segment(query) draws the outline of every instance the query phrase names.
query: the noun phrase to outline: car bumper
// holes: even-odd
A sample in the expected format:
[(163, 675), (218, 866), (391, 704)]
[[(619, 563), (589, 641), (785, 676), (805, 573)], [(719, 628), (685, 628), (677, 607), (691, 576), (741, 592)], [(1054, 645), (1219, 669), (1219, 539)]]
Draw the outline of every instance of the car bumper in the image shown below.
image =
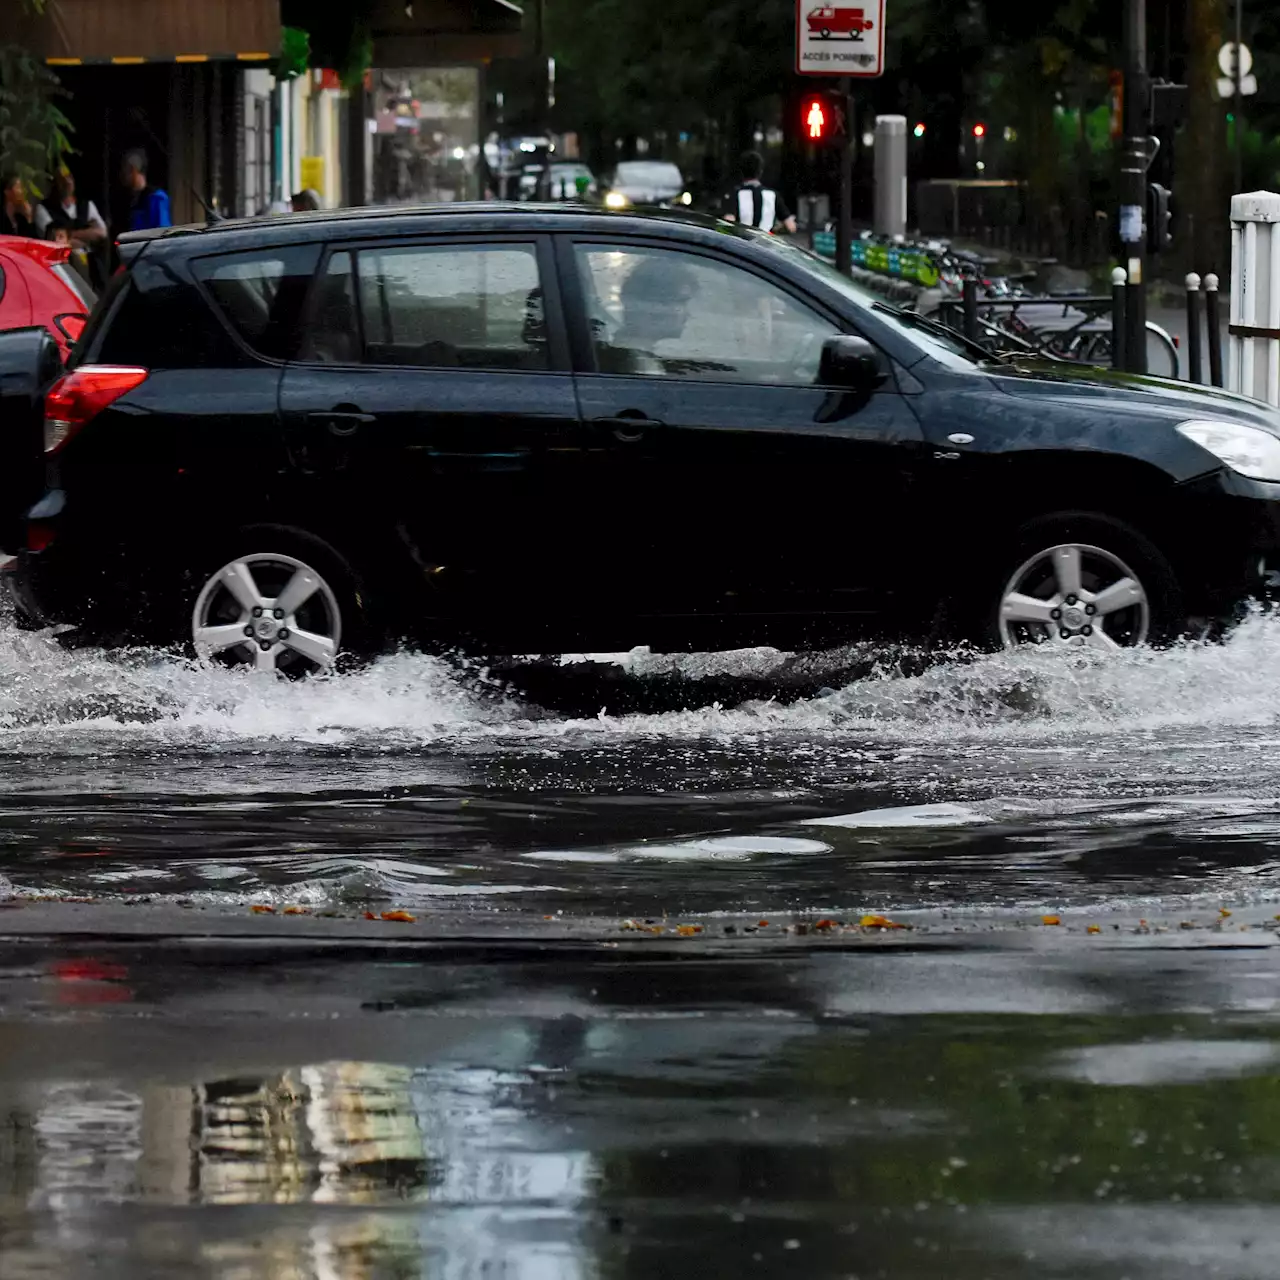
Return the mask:
[(1168, 540), (1189, 613), (1195, 616), (1223, 617), (1247, 598), (1280, 595), (1280, 485), (1253, 480), (1225, 470), (1179, 485), (1184, 501), (1177, 504), (1178, 527), (1170, 530)]

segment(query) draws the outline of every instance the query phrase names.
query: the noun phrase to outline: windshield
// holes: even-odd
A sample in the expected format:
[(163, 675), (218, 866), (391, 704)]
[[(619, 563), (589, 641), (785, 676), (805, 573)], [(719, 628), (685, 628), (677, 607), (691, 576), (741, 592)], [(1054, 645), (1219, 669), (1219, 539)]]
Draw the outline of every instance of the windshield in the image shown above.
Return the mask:
[(909, 335), (913, 343), (935, 359), (951, 367), (971, 367), (993, 357), (958, 334), (954, 334), (942, 327), (930, 324), (914, 313), (905, 311), (883, 300), (869, 289), (840, 273), (828, 262), (784, 237), (758, 232), (752, 234), (757, 241), (815, 276), (861, 307), (875, 311), (879, 318), (896, 326)]
[(680, 187), (683, 181), (679, 170), (675, 165), (652, 162), (625, 162), (617, 166), (616, 179), (619, 183), (625, 182)]

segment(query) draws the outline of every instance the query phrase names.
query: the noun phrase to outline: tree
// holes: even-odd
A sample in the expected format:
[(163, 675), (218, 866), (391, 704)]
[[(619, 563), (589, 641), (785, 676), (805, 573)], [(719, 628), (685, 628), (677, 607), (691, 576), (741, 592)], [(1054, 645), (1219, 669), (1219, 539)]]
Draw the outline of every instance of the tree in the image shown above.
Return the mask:
[[(25, 48), (16, 44), (0, 45), (0, 172), (18, 174), (38, 199), (45, 193), (47, 177), (74, 151), (69, 138), (74, 128), (58, 103), (66, 93), (57, 77)], [(42, 15), (47, 0), (21, 0), (27, 12)]]

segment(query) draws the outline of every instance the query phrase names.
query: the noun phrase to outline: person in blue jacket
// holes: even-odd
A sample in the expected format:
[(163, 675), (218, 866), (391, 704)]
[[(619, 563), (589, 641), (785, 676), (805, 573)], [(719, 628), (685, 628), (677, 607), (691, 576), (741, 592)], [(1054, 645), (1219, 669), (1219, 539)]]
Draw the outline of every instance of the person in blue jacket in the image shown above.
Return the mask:
[(147, 154), (141, 149), (132, 149), (124, 154), (121, 169), (121, 181), (130, 194), (128, 221), (128, 230), (141, 230), (172, 226), (169, 196), (163, 189), (149, 186), (147, 175)]

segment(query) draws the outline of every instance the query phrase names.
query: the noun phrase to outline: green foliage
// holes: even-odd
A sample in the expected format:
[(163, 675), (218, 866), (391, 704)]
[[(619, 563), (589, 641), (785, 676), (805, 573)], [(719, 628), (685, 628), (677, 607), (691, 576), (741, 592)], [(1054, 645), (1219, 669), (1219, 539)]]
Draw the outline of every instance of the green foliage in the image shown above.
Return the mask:
[(26, 50), (16, 45), (0, 46), (0, 172), (15, 172), (21, 176), (35, 198), (45, 195), (47, 178), (73, 150), (69, 136), (74, 128), (57, 101), (66, 95), (57, 77)]
[(313, 68), (330, 68), (336, 70), (343, 85), (348, 88), (358, 87), (371, 64), (373, 45), (370, 21), (371, 0), (283, 0), (281, 12), (286, 28), (295, 28), (307, 34), (310, 51), (307, 64)]
[(275, 77), (280, 80), (291, 80), (302, 74), (308, 68), (311, 52), (308, 32), (299, 28), (285, 26), (282, 31), (281, 51), (274, 68)]

